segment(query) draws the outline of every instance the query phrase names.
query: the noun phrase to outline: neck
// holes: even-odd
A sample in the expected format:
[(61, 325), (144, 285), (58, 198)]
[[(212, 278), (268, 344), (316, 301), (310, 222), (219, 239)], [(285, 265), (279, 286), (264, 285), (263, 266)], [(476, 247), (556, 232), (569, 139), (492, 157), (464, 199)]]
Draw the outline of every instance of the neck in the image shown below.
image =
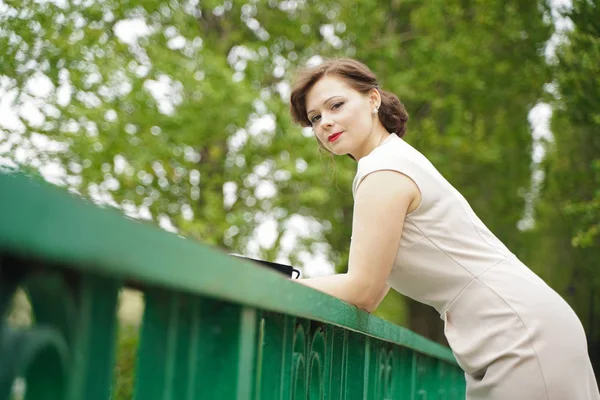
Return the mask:
[(380, 129), (374, 130), (369, 136), (366, 140), (364, 144), (361, 148), (351, 154), (356, 160), (357, 162), (362, 158), (366, 156), (372, 152), (376, 148), (386, 139), (390, 136), (390, 133), (381, 126)]

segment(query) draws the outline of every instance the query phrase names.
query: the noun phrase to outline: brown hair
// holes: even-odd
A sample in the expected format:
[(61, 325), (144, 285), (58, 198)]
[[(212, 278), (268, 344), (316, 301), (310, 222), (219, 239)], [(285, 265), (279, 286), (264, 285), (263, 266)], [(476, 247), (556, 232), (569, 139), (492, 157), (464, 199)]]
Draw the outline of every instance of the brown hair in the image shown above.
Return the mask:
[(381, 99), (378, 116), (382, 124), (388, 132), (394, 133), (400, 137), (404, 136), (406, 132), (406, 124), (408, 120), (408, 114), (404, 106), (395, 94), (380, 89), (376, 75), (364, 64), (356, 60), (348, 58), (337, 58), (328, 60), (318, 66), (306, 68), (299, 70), (293, 85), (290, 100), (290, 110), (294, 121), (304, 127), (312, 126), (307, 114), (306, 105), (306, 95), (316, 82), (325, 76), (335, 75), (344, 79), (348, 85), (360, 93), (367, 94), (371, 89), (378, 89)]

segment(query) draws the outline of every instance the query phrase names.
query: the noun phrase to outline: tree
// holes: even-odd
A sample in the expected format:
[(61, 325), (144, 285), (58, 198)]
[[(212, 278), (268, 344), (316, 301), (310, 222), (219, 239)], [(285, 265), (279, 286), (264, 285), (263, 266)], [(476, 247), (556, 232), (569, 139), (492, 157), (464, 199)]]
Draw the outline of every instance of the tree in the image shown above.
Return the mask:
[(592, 2), (585, 0), (574, 0), (571, 8), (562, 12), (573, 24), (573, 29), (567, 33), (564, 41), (557, 49), (556, 61), (553, 66), (553, 81), (557, 89), (554, 97), (549, 100), (553, 103), (552, 131), (555, 138), (548, 145), (548, 154), (544, 163), (545, 181), (537, 206), (536, 231), (538, 252), (532, 259), (532, 265), (543, 272), (545, 279), (568, 300), (577, 312), (586, 329), (591, 347), (595, 364), (600, 366), (600, 327), (597, 322), (600, 315), (600, 304), (598, 300), (600, 291), (600, 277), (597, 271), (597, 264), (600, 257), (598, 232), (600, 217), (600, 193), (598, 189), (600, 182), (600, 77), (600, 8)]
[[(259, 223), (268, 218), (278, 233), (274, 241), (256, 249), (256, 255), (267, 259), (284, 258), (299, 266), (307, 253), (323, 252), (339, 271), (346, 269), (352, 218), (351, 184), (356, 164), (344, 157), (330, 163), (328, 156), (319, 153), (311, 132), (291, 125), (287, 102), (290, 79), (298, 66), (329, 56), (354, 56), (367, 64), (381, 77), (383, 88), (397, 93), (411, 114), (407, 140), (428, 156), (445, 176), (465, 195), (486, 224), (517, 253), (527, 249), (527, 240), (515, 229), (525, 204), (521, 192), (529, 186), (530, 142), (527, 111), (536, 102), (548, 74), (540, 50), (550, 31), (537, 4), (526, 1), (453, 1), (410, 2), (370, 0), (358, 3), (342, 0), (311, 4), (301, 1), (149, 1), (141, 2), (105, 0), (88, 3), (73, 1), (63, 7), (29, 0), (5, 2), (6, 12), (0, 13), (0, 72), (17, 108), (28, 107), (34, 111), (20, 116), (17, 124), (2, 127), (9, 144), (6, 154), (20, 166), (38, 168), (52, 160), (65, 169), (62, 184), (84, 195), (115, 205), (129, 215), (163, 223), (170, 221), (180, 234), (235, 252), (245, 253)], [(311, 232), (287, 250), (285, 229), (299, 216), (311, 222)], [(438, 315), (429, 310), (421, 323), (408, 326), (443, 341)], [(402, 298), (391, 295), (378, 313), (393, 321), (404, 323)], [(116, 33), (135, 22), (142, 32), (137, 39), (123, 42)], [(46, 142), (55, 148), (24, 157), (22, 150)], [(407, 312), (413, 322), (423, 312), (412, 302)], [(46, 82), (47, 91), (39, 92), (39, 82)]]

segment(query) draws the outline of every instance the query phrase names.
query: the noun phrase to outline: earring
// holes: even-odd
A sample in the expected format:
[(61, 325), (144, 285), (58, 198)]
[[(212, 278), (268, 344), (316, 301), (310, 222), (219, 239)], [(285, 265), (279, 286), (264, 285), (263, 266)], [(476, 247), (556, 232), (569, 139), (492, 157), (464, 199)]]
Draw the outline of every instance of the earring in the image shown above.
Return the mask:
[(378, 107), (377, 107), (373, 109), (373, 114), (377, 114), (378, 112)]

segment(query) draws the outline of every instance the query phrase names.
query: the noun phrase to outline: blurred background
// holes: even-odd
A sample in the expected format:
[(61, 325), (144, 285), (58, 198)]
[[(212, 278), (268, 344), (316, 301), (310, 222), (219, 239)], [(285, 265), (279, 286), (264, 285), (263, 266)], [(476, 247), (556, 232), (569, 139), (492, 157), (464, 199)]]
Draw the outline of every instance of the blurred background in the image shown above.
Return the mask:
[[(106, 207), (116, 207), (128, 216), (233, 253), (294, 265), (308, 277), (344, 271), (348, 260), (353, 202), (350, 186), (357, 167), (352, 160), (320, 152), (311, 130), (292, 125), (289, 113), (290, 82), (298, 66), (315, 65), (327, 57), (348, 56), (361, 60), (379, 76), (383, 88), (397, 94), (411, 115), (406, 140), (426, 155), (470, 203), (487, 226), (570, 303), (584, 323), (596, 371), (600, 366), (600, 6), (597, 0), (549, 1), (537, 0), (389, 0), (339, 1), (217, 0), (0, 0), (0, 166), (4, 171), (23, 170)], [(442, 321), (434, 310), (391, 292), (376, 314), (444, 344)]]

